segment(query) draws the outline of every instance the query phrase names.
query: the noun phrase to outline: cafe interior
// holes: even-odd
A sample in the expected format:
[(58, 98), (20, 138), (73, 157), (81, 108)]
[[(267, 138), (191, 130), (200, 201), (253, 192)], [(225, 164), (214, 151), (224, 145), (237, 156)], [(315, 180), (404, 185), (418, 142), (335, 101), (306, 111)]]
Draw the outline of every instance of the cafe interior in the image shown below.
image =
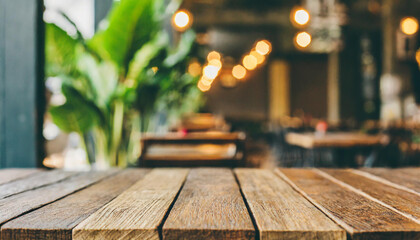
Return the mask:
[(296, 239), (357, 240), (420, 240), (420, 0), (39, 0), (0, 0), (0, 240), (102, 239), (217, 240), (292, 240)]
[(404, 167), (420, 165), (420, 41), (419, 32), (420, 0), (295, 0), (291, 1), (211, 0), (158, 1), (133, 13), (118, 0), (44, 0), (31, 4), (15, 1), (2, 2), (0, 78), (0, 168), (30, 167), (74, 169), (106, 169), (112, 167), (251, 167), (255, 168), (296, 167), (354, 168), (365, 167)]

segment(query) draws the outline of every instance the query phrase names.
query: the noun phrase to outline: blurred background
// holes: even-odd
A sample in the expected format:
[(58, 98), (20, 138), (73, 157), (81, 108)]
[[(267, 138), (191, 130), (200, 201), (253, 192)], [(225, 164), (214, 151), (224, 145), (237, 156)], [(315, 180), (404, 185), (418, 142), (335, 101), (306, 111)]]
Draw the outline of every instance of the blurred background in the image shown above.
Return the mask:
[(79, 169), (118, 167), (192, 166), (255, 167), (380, 167), (420, 166), (420, 40), (419, 36), (420, 0), (292, 0), (288, 1), (268, 0), (263, 1), (243, 0), (120, 0), (16, 0), (12, 1), (0, 0), (0, 167), (41, 167)]

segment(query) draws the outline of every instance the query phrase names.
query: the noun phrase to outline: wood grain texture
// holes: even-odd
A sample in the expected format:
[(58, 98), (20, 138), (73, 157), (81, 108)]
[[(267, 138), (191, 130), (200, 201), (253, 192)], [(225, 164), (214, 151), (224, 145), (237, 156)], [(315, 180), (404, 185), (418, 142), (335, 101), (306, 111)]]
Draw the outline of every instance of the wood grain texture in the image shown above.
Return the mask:
[(401, 185), (420, 193), (420, 168), (400, 168), (396, 169), (380, 168), (362, 168), (364, 169), (360, 169), (360, 170), (377, 176), (387, 180), (393, 183)]
[(388, 205), (402, 212), (410, 215), (416, 219), (420, 219), (420, 194), (418, 195), (399, 189), (390, 186), (377, 181), (372, 180), (359, 175), (353, 173), (352, 170), (322, 169), (322, 171), (339, 180), (354, 187), (359, 190)]
[(158, 227), (162, 222), (167, 212), (184, 182), (189, 170), (185, 169), (154, 169), (143, 178), (112, 201), (96, 212), (73, 229), (73, 239), (159, 239), (159, 234)]
[(76, 172), (70, 172), (59, 170), (53, 170), (51, 171), (46, 171), (33, 174), (25, 178), (1, 185), (0, 186), (0, 199), (8, 197), (19, 193), (38, 188), (44, 186), (52, 184), (66, 179), (77, 174)]
[(62, 182), (55, 184), (17, 194), (0, 200), (0, 225), (29, 211), (36, 209), (77, 191), (117, 172), (114, 170), (103, 172), (84, 172)]
[(15, 169), (4, 169), (0, 170), (0, 184), (8, 183), (9, 182), (26, 177), (36, 173), (43, 171), (40, 169), (17, 169), (13, 168)]
[(346, 232), (338, 226), (306, 199), (292, 188), (289, 184), (282, 180), (270, 170), (242, 169), (236, 169), (235, 173), (237, 177), (243, 193), (253, 215), (259, 230), (260, 239), (268, 240), (275, 239), (346, 239)]
[(380, 134), (376, 135), (370, 135), (358, 133), (347, 133), (343, 132), (341, 133), (327, 133), (323, 135), (318, 136), (313, 133), (288, 133), (286, 136), (286, 140), (289, 144), (311, 149), (311, 148), (332, 147), (341, 148), (345, 148), (361, 146), (372, 146), (379, 145), (383, 143), (388, 141), (388, 136)]
[(20, 217), (9, 222), (2, 226), (1, 233), (3, 239), (25, 239), (29, 240), (46, 239), (68, 240), (72, 239), (72, 229), (77, 225), (136, 182), (145, 176), (151, 170), (142, 169), (132, 170), (126, 170), (116, 175), (99, 182), (93, 185), (73, 194), (34, 211)]
[(204, 168), (191, 170), (189, 175), (179, 196), (168, 217), (163, 226), (163, 239), (255, 239), (255, 229), (233, 174), (230, 169)]
[(409, 219), (387, 208), (382, 205), (367, 198), (323, 177), (314, 171), (309, 169), (276, 169), (277, 173), (290, 183), (320, 209), (344, 228), (346, 229), (353, 239), (420, 239), (420, 225)]

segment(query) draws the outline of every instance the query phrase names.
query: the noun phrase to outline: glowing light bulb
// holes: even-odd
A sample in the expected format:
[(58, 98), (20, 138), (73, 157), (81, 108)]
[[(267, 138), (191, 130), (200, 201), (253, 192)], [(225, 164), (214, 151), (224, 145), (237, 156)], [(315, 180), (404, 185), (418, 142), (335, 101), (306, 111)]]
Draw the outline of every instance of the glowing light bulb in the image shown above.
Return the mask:
[(257, 62), (258, 64), (262, 64), (265, 60), (265, 56), (260, 54), (256, 51), (251, 51), (250, 55), (254, 56), (257, 60)]
[(172, 24), (175, 29), (179, 31), (184, 31), (190, 27), (192, 23), (192, 15), (186, 10), (179, 10), (173, 15), (172, 20)]
[(232, 74), (234, 78), (235, 76), (235, 78), (240, 80), (241, 79), (245, 78), (246, 74), (246, 70), (243, 66), (239, 65), (237, 65), (232, 68)]
[(302, 8), (301, 8), (294, 11), (293, 18), (294, 22), (298, 24), (299, 25), (306, 25), (308, 23), (310, 19), (310, 15), (308, 11)]
[(208, 54), (207, 59), (209, 61), (210, 63), (210, 61), (215, 59), (220, 61), (221, 60), (221, 56), (220, 53), (219, 53), (215, 51), (212, 51)]
[(257, 58), (251, 55), (246, 55), (243, 59), (243, 65), (246, 69), (251, 70), (255, 69), (256, 68), (258, 63)]
[(417, 19), (413, 17), (405, 17), (407, 18), (403, 18), (400, 23), (400, 27), (402, 32), (407, 35), (412, 35), (416, 34), (419, 28), (419, 24)]
[(204, 76), (209, 79), (215, 79), (217, 76), (219, 72), (219, 68), (215, 66), (209, 65), (208, 65), (203, 68), (203, 76)]
[(420, 48), (418, 51), (417, 49), (416, 56), (416, 60), (419, 65), (420, 68)]
[(311, 44), (312, 38), (310, 34), (306, 32), (300, 32), (296, 35), (295, 39), (295, 43), (296, 43), (298, 47), (305, 48)]
[(209, 61), (208, 65), (210, 66), (214, 66), (218, 68), (218, 72), (222, 67), (222, 64), (220, 60), (216, 59), (213, 59)]
[(209, 89), (210, 91), (211, 85), (204, 85), (202, 81), (199, 81), (197, 85), (197, 87), (198, 87), (200, 91), (205, 92), (207, 92)]
[(266, 40), (262, 40), (258, 42), (257, 43), (255, 48), (258, 53), (262, 55), (265, 55), (271, 52), (271, 43), (268, 41)]

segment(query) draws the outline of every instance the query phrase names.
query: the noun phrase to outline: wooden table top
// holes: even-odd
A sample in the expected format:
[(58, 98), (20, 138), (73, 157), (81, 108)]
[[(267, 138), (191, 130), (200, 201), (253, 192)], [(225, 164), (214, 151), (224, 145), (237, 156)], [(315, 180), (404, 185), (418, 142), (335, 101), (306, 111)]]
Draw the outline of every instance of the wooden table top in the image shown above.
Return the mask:
[(420, 239), (420, 168), (390, 169), (251, 169), (199, 168), (188, 169), (174, 168), (111, 170), (99, 172), (77, 172), (5, 169), (0, 171), (0, 214), (1, 240), (12, 239), (347, 239)]
[(288, 133), (286, 136), (286, 140), (290, 145), (294, 145), (299, 146), (305, 148), (315, 148), (328, 147), (345, 148), (365, 146), (374, 146), (383, 144), (388, 141), (388, 136), (383, 134), (379, 134), (371, 135), (354, 132), (341, 132), (327, 133), (323, 135), (317, 135), (312, 132), (310, 133)]

